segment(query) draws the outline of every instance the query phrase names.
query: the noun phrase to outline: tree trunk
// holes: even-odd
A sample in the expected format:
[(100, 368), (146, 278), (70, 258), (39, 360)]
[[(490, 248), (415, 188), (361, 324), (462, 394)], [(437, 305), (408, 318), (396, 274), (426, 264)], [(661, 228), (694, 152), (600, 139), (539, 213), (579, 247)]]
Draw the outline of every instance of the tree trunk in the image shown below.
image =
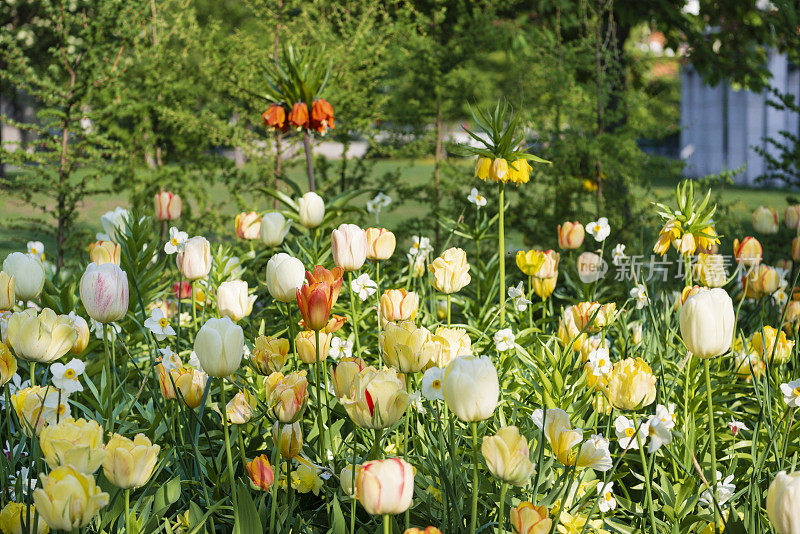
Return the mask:
[(442, 122), (441, 99), (437, 96), (436, 105), (435, 136), (434, 171), (434, 206), (435, 228), (435, 243), (437, 252), (438, 252), (440, 241), (440, 225), (439, 220), (440, 198), (441, 193), (440, 188), (440, 164), (442, 148)]
[(348, 154), (350, 146), (350, 142), (349, 138), (345, 138), (343, 142), (343, 148), (341, 158), (340, 186), (341, 191), (343, 194), (346, 190), (346, 174), (347, 170)]
[(308, 131), (304, 130), (303, 135), (303, 143), (306, 161), (307, 170), (309, 191), (315, 191), (315, 184), (313, 164), (313, 157), (311, 144), (310, 140), (310, 136)]
[[(603, 103), (603, 77), (604, 73), (602, 57), (602, 45), (603, 36), (602, 32), (603, 24), (603, 0), (598, 0), (598, 9), (597, 13), (598, 19), (595, 31), (595, 56), (596, 78), (596, 135), (598, 138), (602, 135), (604, 130)], [(599, 157), (595, 160), (595, 172), (597, 187), (597, 216), (600, 217), (602, 208), (603, 183), (602, 176), (602, 166)]]
[[(272, 182), (272, 188), (278, 191), (282, 170), (282, 133), (276, 130), (275, 135), (275, 161), (274, 172)], [(277, 7), (276, 24), (275, 31), (273, 53), (274, 60), (278, 62), (278, 52), (280, 37), (283, 4), (283, 0), (277, 0)], [(273, 209), (277, 210), (279, 207), (279, 202), (277, 198), (273, 198)]]
[(57, 249), (56, 264), (57, 270), (59, 273), (63, 265), (65, 239), (68, 233), (69, 217), (66, 204), (69, 183), (70, 171), (68, 155), (69, 139), (69, 130), (72, 112), (72, 94), (76, 80), (76, 76), (74, 71), (70, 71), (70, 77), (69, 94), (67, 99), (67, 103), (62, 124), (59, 171), (59, 179), (57, 199)]

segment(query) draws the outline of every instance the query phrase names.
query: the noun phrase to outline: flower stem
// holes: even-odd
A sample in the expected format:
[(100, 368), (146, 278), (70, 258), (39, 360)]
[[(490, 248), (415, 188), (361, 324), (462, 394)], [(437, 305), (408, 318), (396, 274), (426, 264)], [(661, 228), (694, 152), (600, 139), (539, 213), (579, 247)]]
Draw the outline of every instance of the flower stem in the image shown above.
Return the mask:
[(472, 432), (473, 456), (473, 479), (472, 496), (471, 509), (470, 534), (475, 534), (476, 530), (477, 516), (478, 492), (478, 451), (477, 428), (477, 422), (471, 422)]
[(506, 297), (505, 278), (505, 247), (504, 224), (504, 183), (499, 182), (499, 209), (498, 228), (499, 232), (498, 245), (499, 281), (500, 289), (499, 293), (500, 301), (500, 328), (505, 327), (505, 301)]
[(447, 294), (446, 298), (447, 300), (447, 324), (449, 328), (451, 325), (451, 294)]
[(386, 514), (383, 517), (383, 530), (384, 534), (391, 534), (392, 530), (390, 522), (391, 520), (390, 515)]
[(235, 520), (235, 524), (239, 524), (238, 517), (238, 507), (236, 495), (236, 489), (231, 449), (227, 414), (225, 413), (227, 404), (226, 393), (226, 386), (224, 377), (220, 378), (222, 402), (222, 416), (224, 431), (224, 443), (225, 445), (231, 492), (231, 497)]
[(293, 347), (292, 354), (296, 357), (292, 358), (292, 362), (293, 370), (296, 370), (297, 362), (297, 355), (295, 335), (294, 329), (294, 325), (292, 319), (292, 309), (291, 304), (287, 302), (286, 305), (287, 318), (289, 337), (290, 347)]
[(498, 525), (497, 530), (498, 534), (504, 534), (505, 505), (506, 493), (508, 488), (508, 484), (504, 481), (501, 485), (500, 498), (499, 504)]
[(315, 388), (317, 408), (318, 438), (317, 442), (318, 456), (320, 463), (323, 458), (324, 440), (323, 409), (323, 404), (321, 398), (321, 394), (319, 370), (320, 344), (320, 332), (315, 330), (316, 359), (314, 363)]
[[(717, 478), (717, 469), (716, 446), (713, 407), (713, 403), (710, 378), (710, 364), (709, 359), (703, 359), (706, 393), (707, 409), (710, 443), (710, 449), (712, 465), (711, 490), (712, 495), (716, 492)], [(719, 522), (719, 515), (718, 508), (714, 505), (714, 532), (717, 532), (717, 526)]]
[[(104, 409), (107, 422), (106, 426), (111, 433), (113, 433), (112, 406), (113, 392), (114, 393), (111, 356), (108, 344), (108, 325), (103, 322), (103, 341), (105, 356), (105, 365), (108, 378), (108, 383), (107, 387), (108, 391)], [(32, 375), (31, 380), (33, 380), (33, 366), (31, 372)]]
[(645, 482), (649, 517), (653, 534), (657, 534), (656, 519), (655, 521), (654, 506), (652, 496), (651, 480), (648, 472), (647, 461), (639, 432), (637, 429), (636, 436), (640, 457), (642, 464), (643, 475)]
[(376, 260), (375, 264), (376, 270), (376, 284), (377, 318), (377, 324), (378, 338), (377, 349), (379, 361), (379, 368), (383, 367), (382, 360), (382, 352), (380, 346), (380, 335), (382, 330), (381, 323), (382, 314), (381, 313), (381, 302), (380, 279), (380, 261)]
[[(269, 532), (275, 532), (275, 522), (278, 505), (278, 481), (280, 477), (281, 459), (282, 426), (280, 422), (278, 422), (278, 434), (276, 446), (276, 454), (273, 456), (274, 460), (274, 471), (273, 484), (271, 490), (272, 494), (270, 516), (270, 527)], [(290, 476), (287, 476), (287, 489), (291, 484)]]
[(125, 533), (131, 532), (130, 525), (130, 489), (125, 489)]
[(358, 327), (358, 321), (356, 315), (356, 311), (355, 292), (352, 287), (353, 277), (353, 271), (348, 271), (348, 278), (350, 285), (350, 298), (351, 318), (355, 343), (354, 342), (355, 351), (355, 355), (360, 355), (360, 347)]

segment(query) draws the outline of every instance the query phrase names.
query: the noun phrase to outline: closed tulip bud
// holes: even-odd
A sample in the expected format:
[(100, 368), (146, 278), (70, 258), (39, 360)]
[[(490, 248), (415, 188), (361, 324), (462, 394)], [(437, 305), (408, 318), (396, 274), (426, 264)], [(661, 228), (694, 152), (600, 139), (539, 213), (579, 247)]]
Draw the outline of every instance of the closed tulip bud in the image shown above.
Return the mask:
[(254, 348), (251, 354), (251, 362), (260, 374), (268, 375), (275, 371), (281, 370), (287, 362), (290, 345), (288, 340), (284, 338), (267, 337), (262, 335), (255, 340)]
[(430, 332), (423, 327), (418, 327), (411, 321), (403, 321), (398, 324), (391, 322), (387, 323), (380, 335), (379, 340), (385, 363), (403, 373), (416, 373), (426, 368), (437, 349), (436, 344), (432, 342)]
[[(36, 509), (34, 505), (26, 505), (22, 503), (13, 502), (9, 502), (0, 512), (0, 531), (4, 534), (30, 534), (34, 531), (29, 526), (36, 514)], [(49, 534), (50, 530), (45, 520), (40, 517), (36, 531), (36, 534)], [(24, 522), (27, 528), (22, 527)]]
[(339, 398), (349, 396), (356, 377), (366, 366), (365, 362), (360, 358), (351, 356), (343, 358), (337, 363), (336, 367), (332, 369), (332, 385), (335, 395)]
[(101, 466), (106, 455), (103, 443), (103, 429), (96, 421), (92, 420), (64, 418), (55, 425), (42, 428), (39, 438), (42, 453), (51, 470), (66, 465), (70, 465), (84, 474), (91, 475)]
[(492, 161), (489, 173), (489, 177), (494, 181), (499, 182), (505, 182), (508, 180), (508, 176), (509, 170), (508, 163), (505, 159), (501, 158), (497, 158)]
[(560, 256), (558, 253), (551, 249), (544, 252), (543, 255), (543, 261), (539, 269), (535, 272), (533, 276), (540, 279), (548, 279), (557, 275)]
[(469, 272), (470, 267), (467, 261), (465, 250), (453, 247), (446, 250), (432, 263), (428, 267), (433, 274), (432, 285), (437, 291), (448, 294), (457, 292), (470, 283), (471, 279)]
[(171, 221), (180, 217), (182, 212), (183, 202), (180, 196), (169, 192), (163, 191), (155, 194), (154, 198), (155, 218), (159, 221)]
[(248, 286), (247, 282), (240, 280), (232, 280), (221, 283), (217, 291), (217, 309), (220, 315), (228, 317), (234, 321), (238, 321), (247, 316), (252, 312), (253, 305), (256, 299), (256, 295), (250, 295), (248, 291)]
[(320, 361), (324, 361), (327, 357), (329, 352), (332, 335), (320, 330), (320, 351), (317, 355), (316, 338), (316, 331), (307, 330), (298, 333), (295, 340), (295, 348), (299, 358), (303, 363), (310, 364)]
[(356, 498), (356, 490), (355, 481), (360, 469), (360, 465), (353, 466), (353, 464), (347, 464), (341, 471), (339, 477), (341, 487), (345, 494), (349, 498)]
[(309, 117), (307, 105), (302, 102), (296, 102), (293, 106), (288, 116), (288, 123), (298, 129), (307, 128), (309, 124)]
[(272, 373), (265, 381), (267, 404), (273, 415), (282, 423), (290, 423), (299, 419), (308, 397), (308, 384), (305, 370), (293, 372), (285, 375), (279, 372)]
[(718, 288), (708, 290), (703, 289), (686, 299), (681, 309), (680, 316), (680, 326), (681, 336), (688, 350), (699, 358), (713, 358), (719, 356), (728, 351), (731, 346), (733, 336), (735, 319), (732, 301), (725, 290)]
[(109, 495), (98, 487), (93, 476), (84, 474), (68, 465), (53, 470), (47, 475), (40, 475), (41, 487), (34, 491), (33, 498), (40, 517), (48, 524), (51, 529), (69, 532), (85, 527), (91, 523), (99, 511), (109, 503)]
[(741, 242), (737, 239), (734, 240), (734, 253), (737, 263), (746, 267), (753, 267), (757, 265), (761, 262), (763, 250), (759, 241), (753, 237), (747, 236)]
[(15, 304), (15, 280), (14, 276), (9, 276), (5, 271), (0, 271), (0, 311), (11, 310)]
[(342, 224), (332, 232), (331, 239), (332, 253), (335, 265), (339, 266), (345, 271), (354, 271), (360, 269), (363, 265), (366, 259), (367, 253), (367, 239), (366, 232), (356, 225), (350, 224)]
[(37, 299), (40, 295), (45, 281), (45, 274), (43, 265), (39, 259), (30, 255), (19, 252), (15, 252), (8, 255), (3, 263), (2, 271), (14, 279), (14, 293), (16, 300), (28, 301)]
[(724, 266), (724, 256), (717, 254), (707, 254), (700, 252), (697, 257), (697, 261), (694, 267), (693, 277), (705, 286), (710, 288), (721, 287), (727, 282), (727, 276)]
[(366, 228), (367, 246), (367, 251), (366, 258), (372, 260), (388, 260), (393, 254), (396, 247), (396, 239), (394, 234), (384, 228)]
[(438, 343), (439, 349), (433, 356), (429, 365), (435, 366), (444, 369), (448, 364), (459, 356), (472, 354), (471, 344), (471, 340), (465, 329), (458, 328), (438, 327), (431, 339), (434, 342)]
[(751, 339), (751, 344), (762, 360), (775, 364), (780, 364), (788, 362), (791, 357), (792, 349), (794, 345), (794, 341), (788, 340), (784, 331), (780, 331), (766, 324), (762, 329), (755, 332)]
[(602, 257), (597, 254), (590, 252), (583, 252), (578, 258), (576, 264), (578, 275), (583, 283), (592, 283), (598, 280), (604, 276), (606, 271), (606, 265)]
[(489, 357), (485, 356), (481, 357), (466, 355), (457, 358), (450, 363), (445, 370), (444, 391), (444, 398), (449, 408), (463, 421), (470, 422), (485, 420), (491, 416), (498, 402), (499, 394), (499, 384), (497, 372)]
[(204, 278), (207, 276), (211, 268), (212, 261), (210, 244), (207, 239), (201, 236), (196, 236), (187, 240), (182, 251), (178, 252), (176, 259), (176, 263), (181, 272), (184, 279), (189, 281), (193, 281)]
[(261, 219), (256, 212), (244, 212), (236, 215), (235, 220), (235, 231), (237, 236), (242, 239), (253, 240), (259, 238), (260, 233)]
[(570, 222), (568, 221), (558, 226), (558, 242), (559, 248), (567, 250), (573, 250), (579, 248), (583, 243), (585, 236), (585, 230), (582, 224), (578, 222)]
[(230, 318), (224, 317), (220, 319), (214, 318), (208, 319), (200, 329), (195, 339), (194, 350), (198, 357), (202, 369), (209, 375), (213, 377), (225, 377), (235, 372), (239, 367), (243, 356), (244, 344), (244, 336), (242, 328), (234, 323)]
[(316, 228), (322, 223), (325, 213), (325, 205), (323, 200), (319, 195), (314, 192), (307, 192), (298, 200), (299, 216), (300, 223), (307, 228)]
[(552, 526), (552, 521), (548, 516), (548, 509), (543, 506), (536, 506), (530, 502), (523, 502), (510, 510), (510, 518), (515, 534), (548, 534)]
[(416, 317), (419, 305), (419, 297), (417, 293), (413, 292), (408, 292), (405, 288), (386, 290), (380, 300), (380, 307), (382, 322), (385, 323), (390, 321), (395, 322), (407, 320), (413, 321)]
[(291, 220), (287, 220), (280, 212), (269, 212), (262, 216), (260, 226), (260, 238), (263, 243), (270, 247), (276, 247), (280, 246), (291, 228)]
[(306, 272), (306, 278), (308, 283), (303, 285), (296, 290), (296, 297), (301, 314), (307, 328), (317, 331), (322, 330), (328, 325), (331, 311), (338, 298), (342, 283), (343, 268), (337, 266), (329, 271), (318, 265), (313, 272)]
[(481, 450), (490, 472), (498, 479), (516, 486), (524, 486), (530, 479), (534, 466), (529, 458), (530, 452), (527, 440), (519, 432), (517, 426), (504, 426), (499, 429), (494, 436), (487, 436), (483, 438)]
[(382, 460), (374, 460), (363, 463), (358, 471), (356, 482), (356, 494), (359, 501), (368, 513), (375, 515), (395, 515), (403, 513), (411, 506), (414, 490), (414, 468), (407, 462), (399, 458), (393, 458)]
[(363, 369), (355, 378), (349, 394), (339, 399), (355, 424), (363, 428), (379, 429), (391, 427), (401, 418), (410, 402), (410, 398), (403, 381), (394, 369), (387, 367), (378, 370), (371, 366)]
[(185, 405), (191, 409), (194, 409), (201, 405), (204, 391), (208, 378), (207, 374), (199, 370), (192, 368), (187, 368), (171, 369), (168, 373), (163, 365), (159, 364), (157, 369), (161, 391), (165, 399), (169, 400), (180, 398)]
[(145, 485), (151, 476), (156, 463), (160, 449), (159, 445), (155, 445), (142, 433), (136, 434), (133, 440), (126, 438), (115, 432), (105, 447), (106, 456), (103, 462), (103, 471), (106, 478), (115, 486), (122, 489), (133, 489)]
[(5, 384), (9, 382), (16, 372), (18, 367), (16, 359), (6, 345), (0, 342), (0, 388)]
[(778, 534), (797, 534), (800, 530), (800, 470), (787, 474), (786, 471), (781, 471), (776, 476), (768, 489), (766, 507), (768, 518)]
[(274, 472), (272, 467), (266, 454), (263, 454), (246, 463), (245, 467), (252, 485), (255, 489), (268, 490), (271, 488), (274, 481)]
[(761, 289), (765, 295), (771, 294), (777, 290), (780, 286), (781, 278), (777, 271), (771, 267), (767, 267), (761, 274), (761, 282), (760, 280)]
[(266, 280), (267, 288), (271, 296), (278, 301), (286, 303), (296, 300), (296, 291), (303, 283), (305, 275), (305, 268), (300, 260), (285, 253), (278, 253), (269, 259), (266, 269)]
[(521, 250), (516, 253), (516, 263), (519, 269), (525, 274), (529, 276), (535, 276), (542, 266), (545, 260), (545, 256), (543, 252), (538, 250), (533, 250), (523, 251)]
[(800, 224), (800, 204), (796, 204), (787, 207), (785, 211), (785, 216), (784, 221), (787, 228), (791, 230), (797, 231)]
[(104, 324), (114, 322), (123, 318), (128, 311), (129, 299), (129, 289), (127, 275), (120, 267), (112, 263), (101, 264), (89, 263), (80, 281), (80, 296), (88, 315), (97, 321)]
[(550, 297), (554, 291), (557, 283), (558, 273), (556, 272), (552, 277), (543, 279), (536, 277), (532, 278), (533, 288), (535, 294), (544, 300)]
[(752, 216), (752, 223), (755, 230), (760, 233), (765, 234), (773, 234), (777, 233), (779, 224), (777, 212), (769, 207), (761, 206), (755, 210)]
[[(295, 422), (291, 424), (283, 424), (277, 421), (273, 426), (272, 436), (275, 447), (280, 446), (280, 453), (283, 458), (289, 460), (299, 455), (302, 450), (303, 441), (302, 430), (299, 422)], [(280, 432), (280, 440), (278, 435)]]
[(641, 323), (634, 323), (630, 325), (631, 341), (631, 345), (637, 345), (642, 342), (643, 332), (643, 328)]
[(18, 357), (27, 361), (49, 363), (61, 357), (71, 350), (78, 336), (72, 327), (68, 315), (56, 315), (52, 309), (44, 308), (38, 315), (35, 309), (31, 308), (24, 311), (13, 314), (8, 321), (7, 332), (8, 343)]
[(656, 379), (649, 365), (640, 358), (627, 358), (615, 363), (612, 368), (605, 393), (610, 403), (616, 408), (622, 410), (636, 410), (647, 406), (654, 402), (656, 395)]
[(111, 241), (97, 241), (97, 242), (90, 244), (89, 253), (90, 261), (99, 265), (109, 263), (120, 265), (121, 247), (117, 244)]
[(616, 305), (612, 303), (601, 305), (597, 302), (581, 302), (570, 307), (572, 314), (575, 327), (580, 331), (591, 333), (595, 333), (611, 324), (616, 319)]

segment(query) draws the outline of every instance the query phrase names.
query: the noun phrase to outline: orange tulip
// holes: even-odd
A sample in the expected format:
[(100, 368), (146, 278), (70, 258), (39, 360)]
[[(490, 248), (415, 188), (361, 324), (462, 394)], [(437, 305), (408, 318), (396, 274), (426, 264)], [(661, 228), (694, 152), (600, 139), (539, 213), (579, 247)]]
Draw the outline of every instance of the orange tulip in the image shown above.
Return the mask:
[(245, 466), (250, 479), (253, 485), (258, 488), (264, 490), (270, 489), (274, 480), (274, 473), (266, 454), (262, 454), (251, 461), (247, 462)]
[(307, 283), (296, 289), (297, 302), (306, 327), (315, 331), (321, 331), (327, 327), (331, 311), (338, 298), (342, 283), (343, 269), (336, 267), (330, 271), (318, 265), (313, 272), (306, 272)]
[(334, 110), (330, 103), (323, 99), (317, 99), (312, 104), (312, 110), (310, 126), (313, 129), (324, 135), (328, 127), (329, 128), (334, 129)]
[(284, 129), (286, 116), (285, 108), (278, 104), (271, 104), (268, 108), (262, 115), (262, 119), (264, 123), (265, 127), (271, 127), (277, 129)]
[(289, 124), (298, 128), (299, 129), (308, 127), (309, 123), (309, 117), (307, 105), (301, 102), (297, 102), (293, 107), (289, 114), (288, 119)]

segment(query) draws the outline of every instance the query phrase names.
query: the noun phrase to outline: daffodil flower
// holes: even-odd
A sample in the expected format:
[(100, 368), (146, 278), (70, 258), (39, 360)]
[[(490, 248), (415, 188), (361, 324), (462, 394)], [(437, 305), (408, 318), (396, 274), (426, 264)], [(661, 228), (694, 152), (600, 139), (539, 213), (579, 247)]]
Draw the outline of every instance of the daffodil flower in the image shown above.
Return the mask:
[(83, 361), (76, 359), (72, 359), (67, 365), (57, 362), (53, 363), (50, 367), (51, 379), (54, 385), (68, 395), (75, 392), (82, 391), (84, 389), (80, 381), (80, 376), (85, 372), (85, 365)]
[(159, 341), (164, 340), (166, 337), (176, 335), (175, 331), (171, 326), (168, 319), (164, 315), (163, 311), (158, 308), (154, 308), (150, 317), (144, 321), (144, 326), (150, 330)]

